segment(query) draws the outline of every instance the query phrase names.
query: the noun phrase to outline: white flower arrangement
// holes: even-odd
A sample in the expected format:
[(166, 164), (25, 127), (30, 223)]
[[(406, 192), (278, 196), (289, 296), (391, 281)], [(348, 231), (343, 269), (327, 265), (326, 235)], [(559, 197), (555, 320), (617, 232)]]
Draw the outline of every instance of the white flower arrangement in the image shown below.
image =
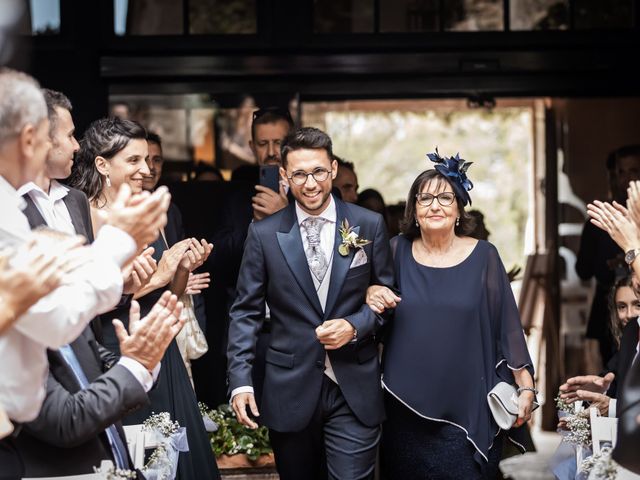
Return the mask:
[(166, 412), (156, 414), (152, 411), (152, 415), (143, 422), (143, 430), (152, 432), (155, 431), (160, 433), (164, 437), (169, 437), (179, 431), (180, 426), (177, 421), (171, 421), (170, 413)]
[[(172, 421), (169, 412), (163, 412), (158, 414), (153, 413), (148, 419), (143, 422), (143, 430), (154, 433), (159, 441), (157, 446), (142, 469), (143, 475), (149, 480), (172, 480), (176, 476), (178, 456), (180, 451), (188, 451), (188, 446), (186, 438), (186, 429), (180, 426), (177, 421)], [(119, 469), (112, 467), (105, 471), (100, 468), (94, 467), (94, 473), (104, 473), (106, 480), (114, 480), (133, 479), (137, 478), (137, 472), (131, 470)]]
[(590, 447), (592, 443), (591, 427), (589, 420), (586, 416), (579, 414), (569, 415), (565, 417), (566, 425), (568, 429), (568, 433), (563, 436), (563, 441), (577, 446)]
[(610, 447), (603, 447), (600, 453), (587, 458), (583, 461), (580, 467), (581, 471), (588, 475), (592, 472), (591, 478), (594, 478), (598, 480), (616, 480), (618, 472), (618, 464), (611, 458), (612, 448)]

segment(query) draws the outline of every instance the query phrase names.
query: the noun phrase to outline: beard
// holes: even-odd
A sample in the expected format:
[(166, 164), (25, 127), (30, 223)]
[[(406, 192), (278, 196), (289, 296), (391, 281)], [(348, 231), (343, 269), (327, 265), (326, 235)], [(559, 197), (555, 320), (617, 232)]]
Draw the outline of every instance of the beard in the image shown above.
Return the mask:
[(326, 206), (328, 202), (329, 198), (331, 194), (331, 189), (321, 195), (321, 200), (319, 203), (317, 199), (310, 200), (304, 196), (305, 195), (300, 194), (300, 198), (296, 197), (297, 202), (307, 211), (312, 212), (322, 211)]

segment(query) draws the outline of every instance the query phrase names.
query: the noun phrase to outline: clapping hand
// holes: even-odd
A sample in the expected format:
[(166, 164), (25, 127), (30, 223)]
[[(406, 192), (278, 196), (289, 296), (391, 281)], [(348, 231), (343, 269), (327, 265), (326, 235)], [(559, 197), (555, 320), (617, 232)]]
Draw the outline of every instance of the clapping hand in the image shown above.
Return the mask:
[(116, 319), (112, 321), (120, 345), (121, 355), (134, 359), (151, 372), (160, 361), (170, 343), (183, 327), (185, 319), (182, 315), (183, 304), (178, 301), (177, 297), (166, 290), (145, 318), (140, 319), (140, 305), (134, 300), (131, 305), (129, 319), (129, 333), (125, 328), (122, 322)]
[(395, 294), (392, 290), (387, 287), (378, 285), (372, 285), (367, 289), (366, 298), (366, 302), (372, 311), (378, 314), (382, 314), (386, 309), (395, 308), (401, 300), (401, 298)]
[(625, 207), (614, 201), (613, 204), (607, 202), (595, 201), (587, 205), (587, 213), (591, 217), (591, 221), (594, 225), (608, 233), (618, 246), (625, 252), (631, 249), (636, 248), (640, 245), (640, 230), (628, 211)]
[(149, 282), (157, 269), (157, 263), (153, 257), (154, 249), (153, 247), (148, 247), (128, 265), (123, 270), (123, 275), (125, 279), (124, 284), (123, 293), (128, 294), (132, 294), (137, 292)]
[[(68, 241), (62, 244), (62, 250), (48, 251), (39, 246), (35, 239), (19, 250), (15, 257), (22, 257), (16, 266), (10, 266), (8, 256), (0, 254), (0, 295), (3, 300), (3, 309), (11, 313), (12, 322), (14, 321), (42, 298), (54, 290), (61, 284), (63, 276), (75, 266), (73, 260), (69, 258), (69, 254), (80, 247), (85, 239), (81, 237), (69, 237)], [(9, 327), (10, 323), (0, 326), (0, 330)]]
[(151, 194), (144, 192), (132, 196), (130, 187), (125, 183), (120, 187), (116, 199), (108, 212), (99, 211), (99, 216), (103, 221), (128, 233), (140, 248), (155, 241), (160, 230), (167, 224), (167, 210), (169, 206), (171, 197), (166, 187), (162, 186), (157, 189)]
[(180, 263), (180, 267), (191, 272), (201, 266), (206, 260), (210, 254), (214, 246), (203, 239), (199, 241), (194, 238), (190, 238), (185, 240), (188, 241), (188, 248), (182, 258)]
[(185, 292), (187, 294), (193, 295), (201, 293), (202, 290), (209, 288), (210, 280), (210, 272), (197, 273), (199, 274), (190, 273)]

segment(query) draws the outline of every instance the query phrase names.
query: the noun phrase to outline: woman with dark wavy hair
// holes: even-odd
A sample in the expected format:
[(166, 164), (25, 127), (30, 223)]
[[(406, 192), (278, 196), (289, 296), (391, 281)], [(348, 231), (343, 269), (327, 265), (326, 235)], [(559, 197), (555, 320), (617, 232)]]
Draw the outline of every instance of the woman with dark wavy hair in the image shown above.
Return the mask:
[(429, 155), (436, 168), (422, 172), (410, 188), (400, 235), (392, 239), (397, 284), (401, 292), (401, 299), (384, 287), (370, 287), (366, 301), (376, 313), (396, 307), (384, 347), (383, 364), (383, 382), (387, 419), (383, 425), (381, 458), (386, 477), (392, 479), (496, 479), (501, 452), (502, 436), (487, 404), (487, 395), (498, 382), (504, 381), (517, 386), (519, 411), (515, 426), (521, 425), (530, 419), (535, 393), (532, 366), (514, 297), (498, 252), (492, 244), (468, 236), (473, 228), (473, 219), (463, 208), (471, 202), (468, 192), (473, 186), (465, 174), (469, 164), (458, 157), (441, 157), (437, 152)]
[[(126, 182), (134, 193), (142, 192), (144, 180), (151, 175), (146, 161), (148, 156), (147, 131), (137, 122), (115, 118), (98, 119), (89, 126), (80, 142), (80, 150), (77, 155), (70, 180), (71, 185), (84, 191), (90, 201), (92, 216), (95, 226), (101, 211), (110, 209), (120, 187)], [(190, 380), (175, 340), (168, 347), (162, 360), (156, 387), (148, 392), (150, 404), (126, 417), (123, 424), (140, 424), (154, 412), (166, 412), (182, 426), (186, 428), (189, 450), (179, 454), (176, 478), (183, 480), (202, 478), (213, 479), (220, 478)], [(158, 267), (147, 284), (134, 294), (140, 305), (141, 318), (145, 316), (167, 288), (177, 295), (182, 295), (190, 271), (199, 266), (202, 256), (194, 239), (181, 240), (174, 222), (169, 221), (152, 246)], [(119, 354), (119, 342), (112, 324), (113, 319), (120, 319), (128, 328), (128, 316), (131, 300), (131, 296), (125, 296), (117, 308), (100, 317), (102, 344), (111, 350)]]

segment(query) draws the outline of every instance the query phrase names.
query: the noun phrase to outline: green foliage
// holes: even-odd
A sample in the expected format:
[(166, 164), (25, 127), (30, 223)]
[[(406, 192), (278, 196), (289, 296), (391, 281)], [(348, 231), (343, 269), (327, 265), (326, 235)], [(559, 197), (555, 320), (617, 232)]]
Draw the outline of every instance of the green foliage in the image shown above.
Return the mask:
[(272, 452), (269, 440), (268, 429), (263, 426), (255, 430), (249, 429), (238, 422), (232, 409), (229, 405), (224, 404), (213, 410), (204, 411), (218, 426), (218, 430), (209, 434), (210, 436), (210, 441), (214, 454), (218, 457), (223, 454), (230, 455), (242, 453), (246, 454), (251, 461), (255, 461), (262, 455), (268, 454)]

